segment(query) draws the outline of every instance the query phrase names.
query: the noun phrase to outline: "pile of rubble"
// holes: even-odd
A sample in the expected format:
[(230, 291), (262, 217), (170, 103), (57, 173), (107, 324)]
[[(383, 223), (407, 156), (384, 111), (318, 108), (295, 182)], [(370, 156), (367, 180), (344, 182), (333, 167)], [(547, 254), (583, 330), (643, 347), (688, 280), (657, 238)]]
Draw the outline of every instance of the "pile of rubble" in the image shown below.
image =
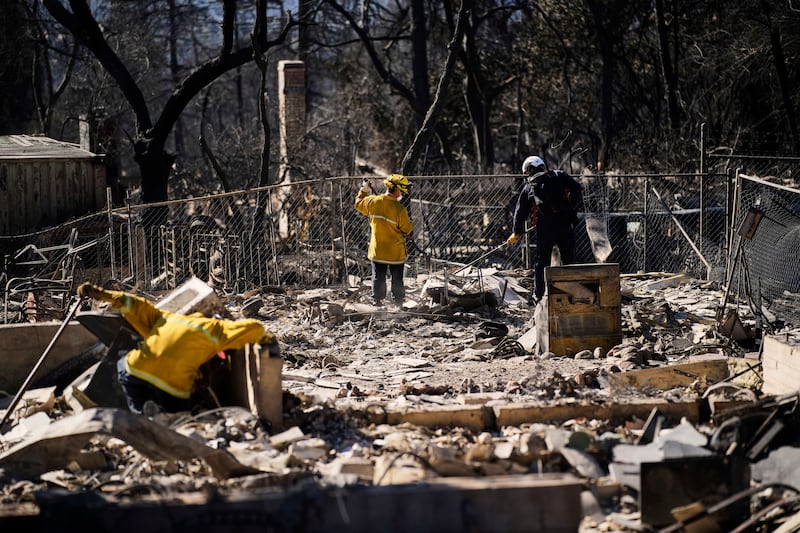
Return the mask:
[[(82, 524), (95, 527), (126, 510), (150, 504), (151, 513), (134, 524), (157, 526), (159, 513), (168, 513), (173, 524), (197, 520), (197, 508), (212, 509), (218, 523), (252, 520), (279, 529), (373, 530), (387, 518), (376, 513), (391, 495), (393, 526), (384, 529), (595, 531), (687, 530), (796, 531), (799, 477), (775, 466), (795, 457), (797, 395), (763, 396), (758, 344), (747, 307), (734, 309), (747, 338), (735, 343), (717, 318), (721, 292), (716, 284), (663, 273), (622, 277), (622, 343), (610, 349), (593, 346), (565, 357), (537, 349), (534, 314), (526, 287), (529, 271), (482, 273), (481, 281), (422, 277), (408, 289), (408, 302), (400, 309), (368, 305), (368, 289), (266, 290), (224, 297), (231, 316), (256, 316), (278, 336), (283, 350), (283, 419), (272, 425), (242, 407), (225, 406), (176, 415), (139, 416), (123, 410), (68, 401), (71, 384), (28, 390), (0, 437), (2, 522), (12, 526), (59, 519), (77, 504), (105, 510), (80, 518)], [(435, 500), (439, 510), (428, 515), (413, 512)], [(466, 497), (476, 507), (468, 512), (462, 508)]]

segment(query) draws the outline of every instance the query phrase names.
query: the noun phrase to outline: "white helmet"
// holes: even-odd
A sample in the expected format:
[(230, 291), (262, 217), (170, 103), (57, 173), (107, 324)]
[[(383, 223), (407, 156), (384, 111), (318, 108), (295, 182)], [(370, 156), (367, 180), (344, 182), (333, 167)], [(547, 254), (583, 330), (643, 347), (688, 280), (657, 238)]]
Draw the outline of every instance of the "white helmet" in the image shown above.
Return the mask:
[(534, 173), (544, 172), (546, 168), (545, 162), (538, 156), (528, 156), (524, 161), (522, 165), (522, 173), (527, 174), (529, 169), (533, 169)]

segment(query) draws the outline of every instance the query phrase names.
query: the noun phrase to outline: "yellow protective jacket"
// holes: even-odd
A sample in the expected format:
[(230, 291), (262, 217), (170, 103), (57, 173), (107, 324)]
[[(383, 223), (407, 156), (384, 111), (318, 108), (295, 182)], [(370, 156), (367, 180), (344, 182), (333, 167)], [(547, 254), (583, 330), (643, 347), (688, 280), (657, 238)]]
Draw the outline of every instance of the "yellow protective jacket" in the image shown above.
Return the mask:
[(199, 374), (199, 367), (220, 352), (230, 349), (240, 349), (247, 344), (260, 341), (265, 334), (264, 326), (259, 320), (245, 319), (236, 321), (205, 317), (201, 314), (181, 315), (159, 309), (146, 299), (123, 292), (102, 290), (95, 297), (100, 300), (109, 302), (113, 308), (120, 310), (121, 314), (144, 339), (136, 348), (127, 353), (125, 362), (126, 370), (131, 374), (178, 398), (189, 398)]
[(360, 189), (355, 202), (355, 209), (369, 218), (371, 229), (371, 235), (368, 254), (369, 259), (375, 262), (391, 264), (403, 264), (407, 256), (405, 237), (410, 234), (413, 228), (407, 209), (394, 197), (386, 194), (380, 195), (371, 195)]

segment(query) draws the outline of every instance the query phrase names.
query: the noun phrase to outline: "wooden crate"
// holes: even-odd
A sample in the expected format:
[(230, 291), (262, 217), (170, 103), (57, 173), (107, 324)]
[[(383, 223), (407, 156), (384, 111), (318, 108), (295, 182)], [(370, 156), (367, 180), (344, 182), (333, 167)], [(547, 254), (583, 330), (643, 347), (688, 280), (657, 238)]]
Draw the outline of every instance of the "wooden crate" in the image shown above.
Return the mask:
[(569, 356), (585, 349), (592, 350), (597, 347), (609, 349), (622, 341), (621, 326), (621, 306), (619, 264), (581, 264), (549, 267), (545, 269), (546, 291), (548, 314), (549, 350), (558, 355)]

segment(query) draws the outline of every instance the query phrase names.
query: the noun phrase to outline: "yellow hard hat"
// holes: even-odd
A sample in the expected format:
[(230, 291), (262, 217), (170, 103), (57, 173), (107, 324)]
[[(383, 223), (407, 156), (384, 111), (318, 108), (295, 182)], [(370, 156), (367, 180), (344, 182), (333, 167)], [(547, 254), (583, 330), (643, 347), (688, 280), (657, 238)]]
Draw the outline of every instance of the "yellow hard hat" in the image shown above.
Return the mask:
[(401, 191), (402, 193), (407, 194), (409, 191), (410, 182), (409, 182), (408, 178), (403, 175), (399, 174), (390, 174), (384, 181), (384, 185), (390, 190), (397, 189)]

